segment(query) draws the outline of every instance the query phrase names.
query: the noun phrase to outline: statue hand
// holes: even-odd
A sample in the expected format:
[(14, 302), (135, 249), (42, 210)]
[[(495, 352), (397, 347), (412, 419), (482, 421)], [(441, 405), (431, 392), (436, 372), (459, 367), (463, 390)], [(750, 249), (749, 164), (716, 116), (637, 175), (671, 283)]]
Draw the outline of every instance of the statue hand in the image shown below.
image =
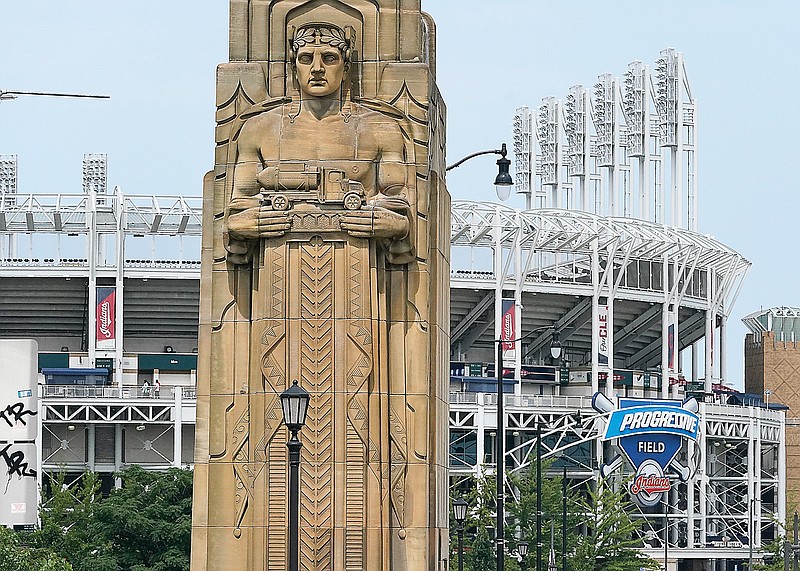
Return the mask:
[(349, 212), (342, 217), (341, 228), (354, 237), (377, 238), (401, 238), (407, 235), (409, 230), (409, 222), (406, 216), (379, 206), (365, 205), (360, 210)]
[(269, 238), (281, 236), (290, 228), (290, 217), (288, 211), (277, 211), (267, 207), (252, 207), (237, 213), (229, 215), (227, 221), (228, 232), (232, 238), (240, 240), (250, 240), (258, 238)]
[(291, 228), (291, 216), (289, 212), (284, 210), (274, 210), (268, 206), (262, 206), (258, 212), (258, 235), (262, 238), (275, 238), (283, 235)]

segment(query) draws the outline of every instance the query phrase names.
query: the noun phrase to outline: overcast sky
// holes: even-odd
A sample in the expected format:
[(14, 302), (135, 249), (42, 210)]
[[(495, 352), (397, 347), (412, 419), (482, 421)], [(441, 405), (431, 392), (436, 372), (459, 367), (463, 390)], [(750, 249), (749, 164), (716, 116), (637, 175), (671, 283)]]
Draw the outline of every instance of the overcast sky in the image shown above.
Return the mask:
[[(800, 2), (736, 0), (615, 1), (523, 0), (422, 0), (423, 7), (438, 24), (438, 82), (448, 107), (448, 162), (475, 151), (511, 142), (511, 120), (517, 106), (537, 107), (547, 95), (563, 98), (572, 84), (592, 85), (602, 72), (622, 76), (629, 62), (638, 59), (652, 65), (661, 50), (671, 46), (684, 53), (691, 90), (698, 102), (700, 229), (741, 252), (753, 265), (731, 317), (728, 340), (729, 380), (740, 386), (742, 375), (743, 314), (778, 305), (800, 306), (797, 245), (797, 158), (800, 112), (797, 108)], [(70, 91), (111, 95), (109, 102), (26, 98), (0, 102), (0, 154), (19, 155), (19, 192), (81, 192), (81, 156), (87, 152), (108, 153), (110, 185), (119, 185), (126, 194), (199, 195), (202, 175), (213, 165), (214, 66), (227, 60), (228, 4), (225, 0), (3, 0), (0, 4), (0, 89)], [(490, 157), (458, 168), (447, 180), (454, 199), (493, 199)]]

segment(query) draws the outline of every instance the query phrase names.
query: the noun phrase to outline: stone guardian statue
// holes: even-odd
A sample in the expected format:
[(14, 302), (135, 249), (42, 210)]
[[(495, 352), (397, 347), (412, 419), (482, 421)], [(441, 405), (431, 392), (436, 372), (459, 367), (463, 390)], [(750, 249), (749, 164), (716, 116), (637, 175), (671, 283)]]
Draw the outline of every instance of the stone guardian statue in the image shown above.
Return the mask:
[(413, 1), (354, 2), (285, 0), (231, 2), (231, 62), (218, 68), (217, 163), (206, 179), (196, 443), (192, 571), (286, 569), (288, 530), (286, 431), (278, 397), (295, 380), (311, 394), (308, 419), (301, 433), (300, 567), (305, 570), (445, 570), (448, 557), (447, 485), (449, 249), (449, 199), (444, 184), (444, 106), (434, 84), (434, 24)]

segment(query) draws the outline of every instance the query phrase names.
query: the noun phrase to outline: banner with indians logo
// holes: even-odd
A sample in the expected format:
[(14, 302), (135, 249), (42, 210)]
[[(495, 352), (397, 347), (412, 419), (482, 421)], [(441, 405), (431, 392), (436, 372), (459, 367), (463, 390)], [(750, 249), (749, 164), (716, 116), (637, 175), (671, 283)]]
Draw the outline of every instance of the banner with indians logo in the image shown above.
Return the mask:
[(96, 324), (96, 348), (101, 349), (115, 349), (115, 334), (116, 322), (115, 317), (116, 291), (116, 287), (97, 287)]

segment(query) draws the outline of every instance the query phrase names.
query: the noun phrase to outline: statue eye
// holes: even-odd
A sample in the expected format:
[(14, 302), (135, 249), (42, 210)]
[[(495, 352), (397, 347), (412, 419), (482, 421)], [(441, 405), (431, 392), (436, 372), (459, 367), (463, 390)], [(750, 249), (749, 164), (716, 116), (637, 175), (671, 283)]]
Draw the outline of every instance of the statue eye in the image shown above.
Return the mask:
[(302, 54), (298, 56), (298, 62), (302, 64), (309, 64), (313, 61), (311, 55), (307, 54)]
[(340, 60), (339, 59), (338, 55), (334, 54), (325, 54), (323, 58), (324, 62), (328, 64), (332, 64), (336, 63)]

